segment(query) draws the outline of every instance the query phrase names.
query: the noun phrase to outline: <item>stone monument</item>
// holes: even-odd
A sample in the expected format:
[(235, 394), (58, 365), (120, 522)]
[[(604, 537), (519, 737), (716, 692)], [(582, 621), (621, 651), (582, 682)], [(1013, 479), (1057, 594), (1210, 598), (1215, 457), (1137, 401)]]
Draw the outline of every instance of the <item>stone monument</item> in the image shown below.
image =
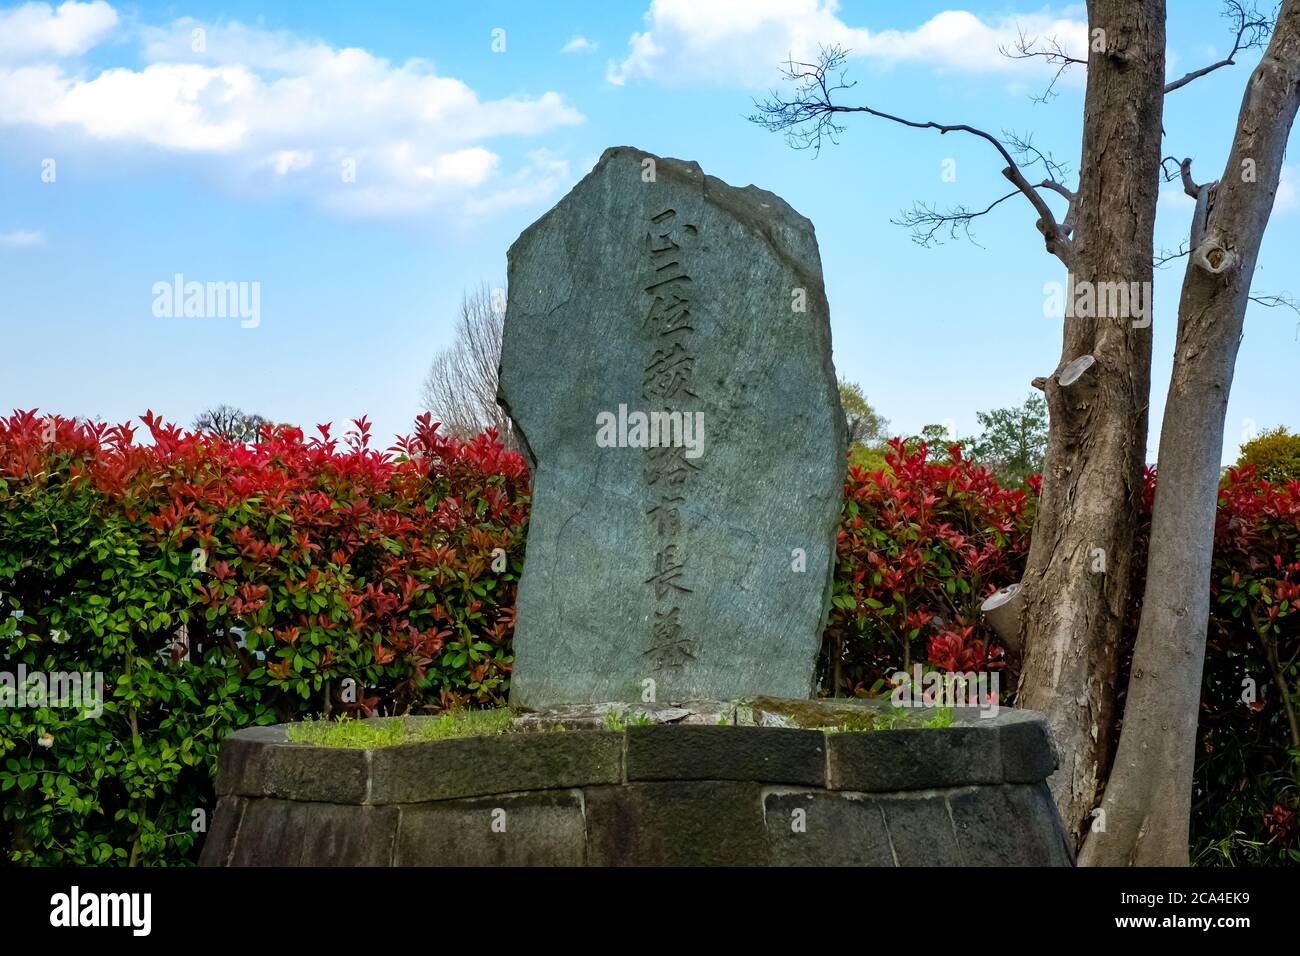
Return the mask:
[(1046, 720), (1028, 711), (958, 710), (937, 723), (925, 709), (896, 711), (888, 700), (813, 700), (814, 664), (828, 603), (845, 464), (845, 427), (831, 360), (827, 308), (813, 227), (778, 197), (752, 187), (732, 188), (690, 164), (622, 147), (606, 151), (595, 168), (511, 248), (500, 388), (533, 468), (533, 507), (518, 603), (511, 703), (499, 733), (421, 739), (420, 723), (457, 717), (400, 717), (411, 743), (329, 746), (295, 741), (292, 725), (244, 728), (224, 741), (216, 787), (219, 801), (200, 861), (206, 865), (805, 865), (896, 866), (1071, 865), (1073, 853), (1045, 782), (1057, 765)]
[(698, 165), (619, 146), (606, 150), (593, 170), (557, 205), (523, 233), (511, 248), (499, 399), (512, 415), (533, 473), (532, 513), (518, 602), (511, 704), (528, 710), (572, 702), (724, 700), (750, 694), (808, 698), (828, 604), (845, 468), (845, 427), (832, 360), (828, 311), (814, 226), (779, 197), (755, 187), (735, 188), (703, 173)]

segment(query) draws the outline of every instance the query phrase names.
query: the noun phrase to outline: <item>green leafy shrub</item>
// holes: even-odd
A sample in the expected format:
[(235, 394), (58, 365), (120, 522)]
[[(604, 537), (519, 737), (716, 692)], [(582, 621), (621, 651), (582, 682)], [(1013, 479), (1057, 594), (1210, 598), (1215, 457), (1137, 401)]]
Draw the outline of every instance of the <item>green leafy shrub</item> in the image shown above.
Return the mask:
[(1194, 858), (1201, 863), (1222, 865), (1300, 863), (1300, 483), (1265, 482), (1251, 467), (1230, 470), (1220, 491), (1212, 579), (1212, 606), (1203, 683), (1192, 821)]
[[(212, 777), (221, 740), (243, 726), (339, 715), (442, 713), (504, 704), (509, 680), (515, 585), (521, 567), (528, 501), (525, 463), (488, 434), (467, 442), (447, 439), (424, 416), (414, 435), (383, 454), (369, 448), (364, 419), (339, 444), (324, 426), (310, 441), (296, 428), (268, 428), (250, 445), (181, 432), (146, 415), (151, 443), (137, 443), (128, 426), (86, 425), (19, 412), (0, 423), (0, 677), (18, 672), (102, 674), (102, 714), (90, 720), (65, 707), (0, 707), (0, 857), (19, 864), (188, 864), (198, 856), (197, 811), (213, 812)], [(824, 693), (866, 696), (888, 693), (888, 675), (917, 661), (936, 670), (992, 669), (1001, 664), (1001, 650), (978, 617), (979, 601), (1022, 575), (1039, 480), (1008, 490), (955, 447), (932, 457), (922, 443), (894, 440), (877, 467), (849, 469), (837, 546), (839, 562), (820, 664)], [(1300, 613), (1300, 484), (1269, 482), (1250, 467), (1229, 471), (1220, 493), (1192, 824), (1193, 859), (1200, 863), (1271, 864), (1300, 861)], [(1155, 476), (1148, 472), (1136, 547), (1144, 555)], [(1131, 623), (1137, 622), (1142, 581), (1134, 581)]]
[(1001, 488), (988, 470), (963, 457), (958, 445), (950, 446), (947, 460), (931, 460), (926, 443), (893, 439), (887, 448), (885, 467), (875, 471), (851, 466), (846, 480), (845, 499), (837, 542), (837, 570), (820, 666), (822, 684), (826, 692), (840, 696), (873, 696), (883, 691), (894, 671), (910, 672), (913, 661), (952, 671), (1000, 668), (1002, 652), (981, 623), (978, 605), (992, 592), (1018, 579), (1027, 547), (1034, 497), (1030, 492)]
[(232, 730), (315, 714), (432, 712), (451, 706), (501, 704), (508, 686), (514, 598), (527, 512), (527, 471), (520, 456), (505, 452), (491, 433), (466, 442), (446, 438), (423, 416), (414, 436), (382, 454), (370, 448), (364, 419), (339, 443), (324, 425), (310, 441), (296, 428), (265, 429), (252, 445), (182, 432), (145, 415), (152, 443), (135, 443), (131, 427), (82, 424), (20, 412), (0, 421), (0, 672), (102, 674), (102, 714), (90, 720), (68, 706), (0, 707), (0, 844), (9, 860), (25, 864), (184, 863), (197, 857), (199, 815), (213, 812), (212, 778), (220, 742)]
[[(946, 461), (930, 456), (924, 443), (893, 441), (884, 468), (874, 471), (850, 468), (838, 540), (838, 566), (820, 665), (823, 692), (862, 696), (888, 695), (890, 675), (920, 660), (926, 670), (967, 671), (998, 667), (1001, 655), (996, 638), (981, 622), (977, 608), (983, 596), (1022, 577), (1040, 479), (1031, 475), (1021, 491), (1004, 488), (953, 445)], [(1192, 858), (1201, 865), (1300, 863), (1300, 547), (1300, 483), (1266, 482), (1249, 467), (1229, 470), (1220, 489), (1192, 815)], [(1148, 468), (1135, 542), (1135, 571), (1119, 686), (1124, 686), (1138, 620), (1156, 474)]]
[(1241, 446), (1237, 468), (1252, 467), (1259, 478), (1271, 482), (1284, 482), (1300, 480), (1300, 435), (1291, 434), (1283, 427), (1279, 426), (1252, 439)]
[(879, 471), (887, 467), (888, 446), (883, 445), (879, 446), (873, 445), (855, 444), (849, 448), (849, 467), (861, 469), (868, 472)]

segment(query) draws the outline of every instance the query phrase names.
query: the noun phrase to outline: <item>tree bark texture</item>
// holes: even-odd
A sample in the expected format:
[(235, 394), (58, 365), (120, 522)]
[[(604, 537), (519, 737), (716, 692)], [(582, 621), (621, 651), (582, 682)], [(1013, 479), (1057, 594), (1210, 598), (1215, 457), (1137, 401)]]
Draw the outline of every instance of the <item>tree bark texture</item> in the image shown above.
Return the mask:
[(1256, 258), (1277, 191), (1286, 144), (1300, 101), (1300, 0), (1286, 0), (1264, 56), (1248, 80), (1228, 163), (1219, 182), (1202, 188), (1204, 216), (1192, 225), (1193, 242), (1180, 299), (1176, 351), (1161, 436), (1147, 578), (1119, 746), (1101, 808), (1105, 829), (1091, 828), (1079, 862), (1094, 865), (1186, 865), (1196, 734), (1209, 609), (1211, 561), (1225, 416)]
[[(1089, 0), (1090, 42), (1074, 244), (1073, 287), (1097, 289), (1116, 282), (1145, 295), (1146, 315), (1070, 315), (1067, 310), (1060, 364), (1044, 384), (1051, 420), (1039, 509), (1027, 564), (1023, 621), (1025, 651), (1016, 703), (1047, 713), (1062, 760), (1050, 783), (1065, 825), (1077, 836), (1094, 804), (1110, 743), (1119, 640), (1128, 599), (1133, 530), (1142, 487), (1151, 357), (1150, 290), (1154, 225), (1159, 184), (1165, 51), (1165, 0)], [(1085, 354), (1096, 362), (1068, 387), (1057, 381), (1060, 370)]]

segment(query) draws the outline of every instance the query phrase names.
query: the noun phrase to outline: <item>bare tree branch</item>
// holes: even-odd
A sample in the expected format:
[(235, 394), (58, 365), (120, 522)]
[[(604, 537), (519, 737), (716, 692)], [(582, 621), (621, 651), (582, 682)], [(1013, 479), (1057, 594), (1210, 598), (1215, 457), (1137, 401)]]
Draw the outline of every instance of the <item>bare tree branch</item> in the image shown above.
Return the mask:
[(1190, 251), (1190, 245), (1185, 241), (1180, 243), (1178, 249), (1172, 251), (1166, 248), (1162, 248), (1160, 252), (1153, 259), (1153, 266), (1156, 268), (1163, 268), (1170, 263), (1179, 259), (1187, 255)]
[(1207, 251), (1200, 248), (1205, 238), (1206, 230), (1217, 192), (1218, 180), (1199, 185), (1195, 182), (1191, 174), (1191, 158), (1185, 158), (1179, 165), (1179, 173), (1185, 193), (1197, 201), (1190, 228), (1190, 247), (1193, 264), (1201, 264)]
[(1020, 194), (1019, 190), (1015, 190), (995, 200), (982, 210), (973, 211), (962, 204), (946, 212), (921, 202), (915, 203), (912, 209), (904, 211), (897, 219), (891, 219), (892, 224), (908, 227), (912, 230), (912, 240), (925, 248), (942, 243), (937, 236), (946, 229), (952, 239), (958, 238), (958, 230), (962, 231), (966, 239), (979, 246), (971, 229), (971, 221), (987, 214), (1004, 201)]
[(1055, 180), (1046, 180), (1038, 185), (1041, 188), (1045, 188), (1050, 189), (1058, 193), (1071, 202), (1075, 202), (1076, 194)]
[[(1233, 46), (1227, 56), (1206, 66), (1190, 72), (1164, 86), (1164, 94), (1178, 90), (1195, 80), (1226, 66), (1235, 65), (1235, 57), (1244, 50), (1262, 48), (1271, 34), (1273, 17), (1260, 13), (1254, 0), (1226, 0), (1220, 16), (1230, 21), (1234, 34)], [(1040, 95), (1030, 97), (1036, 102), (1045, 103), (1056, 97), (1055, 87), (1061, 77), (1072, 65), (1087, 65), (1087, 59), (1071, 56), (1055, 36), (1044, 38), (1029, 38), (1021, 31), (1016, 42), (1009, 47), (1001, 46), (999, 52), (1012, 59), (1039, 59), (1058, 68), (1045, 91)]]
[(192, 427), (192, 431), (210, 433), (228, 441), (246, 443), (257, 442), (261, 426), (272, 424), (267, 419), (259, 414), (246, 412), (239, 408), (221, 404), (202, 412), (195, 418)]
[(1232, 48), (1225, 58), (1187, 74), (1165, 85), (1163, 93), (1167, 94), (1181, 88), (1196, 79), (1226, 66), (1235, 65), (1235, 56), (1243, 50), (1263, 47), (1272, 30), (1273, 18), (1260, 13), (1254, 2), (1246, 3), (1239, 0), (1226, 0), (1221, 16), (1231, 21), (1236, 31)]
[(1192, 251), (1194, 264), (1200, 262), (1197, 252), (1202, 243), (1217, 193), (1218, 181), (1201, 184), (1196, 183), (1191, 174), (1191, 157), (1179, 161), (1170, 155), (1161, 159), (1161, 177), (1166, 182), (1172, 182), (1176, 176), (1181, 180), (1184, 193), (1197, 202), (1190, 227), (1190, 243), (1180, 244), (1178, 253), (1169, 253), (1165, 249), (1153, 262), (1159, 267)]
[(1057, 181), (1048, 179), (1040, 183), (1038, 188), (1045, 188), (1056, 192), (1068, 200), (1067, 211), (1060, 225), (1062, 233), (1067, 237), (1072, 237), (1078, 210), (1078, 200), (1077, 193), (1065, 187)]
[(771, 131), (784, 133), (792, 148), (820, 150), (824, 138), (835, 144), (845, 127), (835, 119), (841, 114), (862, 113), (916, 129), (934, 129), (941, 133), (962, 132), (985, 140), (996, 150), (1006, 165), (1002, 173), (1031, 204), (1039, 216), (1036, 226), (1043, 236), (1046, 249), (1071, 268), (1074, 252), (1069, 239), (1041, 194), (1029, 183), (1007, 146), (992, 134), (967, 124), (943, 124), (933, 121), (912, 120), (866, 106), (845, 106), (835, 103), (835, 94), (856, 85), (845, 81), (843, 66), (849, 52), (838, 46), (822, 47), (817, 63), (788, 61), (782, 72), (786, 79), (796, 84), (793, 98), (784, 101), (774, 89), (766, 101), (755, 101), (756, 112), (749, 117), (750, 121)]
[(1288, 294), (1284, 293), (1277, 294), (1253, 294), (1249, 296), (1250, 300), (1267, 307), (1275, 307), (1284, 306), (1300, 314), (1300, 302)]
[(1021, 136), (1013, 131), (1003, 130), (1003, 139), (1019, 159), (1022, 169), (1028, 169), (1040, 162), (1049, 179), (1057, 183), (1069, 175), (1069, 169), (1067, 165), (1056, 161), (1050, 153), (1045, 153), (1033, 144), (1033, 133)]
[(1179, 168), (1180, 176), (1184, 191), (1187, 195), (1193, 198), (1199, 197), (1201, 190), (1201, 186), (1195, 183), (1191, 176), (1191, 160), (1189, 156), (1181, 162)]
[(484, 285), (462, 297), (453, 345), (435, 355), (422, 390), (423, 404), (443, 427), (443, 432), (461, 438), (469, 438), (490, 427), (495, 428), (501, 441), (509, 448), (515, 448), (511, 421), (497, 403), (496, 398), (504, 319), (504, 295)]
[(1161, 176), (1164, 182), (1173, 182), (1176, 178), (1180, 179), (1185, 193), (1193, 199), (1197, 198), (1202, 187), (1194, 182), (1191, 176), (1191, 158), (1177, 159), (1173, 156), (1165, 156), (1161, 161)]
[[(1300, 302), (1286, 292), (1276, 294), (1252, 294), (1248, 296), (1248, 300), (1269, 308), (1276, 308), (1281, 307), (1290, 309), (1300, 317)], [(1300, 341), (1300, 319), (1298, 317), (1296, 329), (1296, 339)]]
[(1027, 59), (1040, 58), (1050, 65), (1059, 67), (1042, 95), (1029, 97), (1034, 101), (1040, 103), (1047, 103), (1058, 95), (1054, 89), (1063, 74), (1073, 65), (1086, 65), (1088, 60), (1070, 56), (1056, 37), (1052, 36), (1044, 39), (1027, 37), (1021, 29), (1017, 40), (1011, 47), (999, 46), (999, 53), (1012, 59)]

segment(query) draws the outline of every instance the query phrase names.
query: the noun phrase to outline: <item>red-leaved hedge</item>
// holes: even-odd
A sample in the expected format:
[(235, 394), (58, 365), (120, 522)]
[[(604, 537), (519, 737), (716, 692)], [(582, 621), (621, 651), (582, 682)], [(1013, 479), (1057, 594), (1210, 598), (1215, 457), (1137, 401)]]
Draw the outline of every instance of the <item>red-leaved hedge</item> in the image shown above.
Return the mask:
[(914, 662), (923, 661), (942, 670), (966, 672), (1001, 668), (1003, 652), (980, 622), (979, 605), (991, 592), (1019, 580), (1032, 524), (1035, 484), (1027, 491), (1001, 488), (988, 470), (963, 457), (954, 445), (945, 457), (929, 457), (926, 443), (893, 439), (885, 455), (886, 467), (875, 472), (851, 467), (846, 482), (831, 613), (823, 640), (822, 683), (828, 691), (844, 696), (881, 694), (895, 670), (911, 671)]
[[(295, 428), (268, 429), (250, 446), (183, 432), (145, 415), (150, 441), (137, 443), (132, 429), (15, 412), (0, 425), (0, 672), (101, 672), (106, 679), (103, 715), (92, 721), (61, 707), (0, 707), (0, 853), (17, 863), (192, 863), (212, 808), (211, 778), (220, 741), (238, 727), (326, 713), (398, 713), (500, 703), (508, 688), (514, 597), (529, 509), (525, 463), (488, 433), (468, 442), (445, 438), (425, 415), (412, 435), (384, 453), (370, 448), (363, 419), (339, 441), (323, 425), (311, 439)], [(838, 542), (838, 568), (820, 665), (824, 693), (882, 694), (892, 672), (912, 666), (965, 671), (1001, 668), (1004, 654), (977, 614), (983, 597), (1022, 575), (1037, 498), (1037, 480), (1009, 490), (955, 449), (932, 456), (923, 444), (894, 441), (881, 470), (850, 469)], [(1269, 484), (1247, 470), (1229, 472), (1221, 490), (1193, 819), (1195, 860), (1204, 863), (1300, 862), (1300, 733), (1295, 725), (1300, 679), (1300, 483)], [(1132, 624), (1140, 611), (1141, 579), (1134, 581)], [(1144, 507), (1149, 515), (1154, 476), (1149, 473)], [(1136, 546), (1145, 550), (1146, 518)]]
[[(977, 612), (982, 598), (1023, 575), (1040, 478), (1034, 475), (1022, 491), (1000, 488), (987, 470), (963, 458), (956, 446), (935, 457), (921, 444), (894, 440), (885, 455), (887, 468), (872, 472), (851, 468), (846, 482), (833, 605), (823, 644), (823, 687), (844, 694), (889, 694), (889, 677), (920, 659), (928, 667), (952, 671), (993, 670), (1002, 666), (1003, 652)], [(1300, 482), (1269, 483), (1248, 468), (1228, 470), (1220, 487), (1212, 578), (1212, 604), (1201, 702), (1192, 826), (1194, 862), (1211, 865), (1300, 863), (1300, 553)], [(1121, 652), (1121, 688), (1124, 684), (1141, 608), (1144, 566), (1157, 473), (1148, 467), (1136, 536), (1129, 622)]]
[(251, 446), (184, 432), (145, 415), (151, 442), (136, 442), (130, 425), (105, 426), (17, 412), (0, 422), (0, 673), (102, 672), (106, 679), (102, 717), (86, 721), (68, 707), (0, 707), (0, 845), (11, 860), (31, 863), (165, 863), (194, 859), (199, 834), (212, 810), (211, 778), (220, 741), (235, 728), (320, 713), (406, 711), (502, 702), (508, 678), (515, 592), (527, 512), (527, 467), (488, 433), (468, 442), (443, 437), (425, 415), (412, 435), (385, 454), (370, 448), (364, 419), (339, 442), (325, 425), (310, 440), (297, 428), (268, 429)]

